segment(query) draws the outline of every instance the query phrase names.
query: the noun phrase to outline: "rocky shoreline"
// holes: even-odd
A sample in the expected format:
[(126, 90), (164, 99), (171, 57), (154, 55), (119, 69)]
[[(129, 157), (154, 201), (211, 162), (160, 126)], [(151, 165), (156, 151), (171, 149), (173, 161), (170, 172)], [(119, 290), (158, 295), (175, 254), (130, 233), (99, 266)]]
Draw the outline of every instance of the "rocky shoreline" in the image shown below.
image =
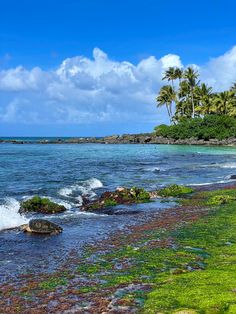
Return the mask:
[[(217, 186), (203, 188), (192, 195), (182, 198), (179, 206), (159, 212), (151, 218), (141, 224), (129, 228), (129, 232), (119, 231), (102, 240), (85, 247), (81, 256), (74, 249), (65, 262), (57, 268), (54, 272), (37, 274), (32, 271), (23, 274), (12, 280), (0, 284), (1, 295), (0, 304), (5, 313), (34, 313), (38, 314), (57, 313), (122, 313), (126, 314), (135, 313), (153, 314), (158, 313), (224, 313), (226, 308), (229, 313), (235, 313), (236, 306), (235, 293), (235, 226), (235, 201), (236, 193), (235, 186), (225, 186), (221, 189)], [(215, 203), (216, 197), (219, 202)]]
[(193, 138), (175, 140), (175, 139), (158, 136), (154, 133), (143, 133), (141, 134), (132, 134), (114, 135), (96, 138), (97, 137), (82, 137), (66, 138), (61, 138), (38, 140), (32, 141), (32, 140), (6, 139), (0, 139), (0, 143), (25, 144), (87, 144), (93, 143), (97, 144), (161, 144), (184, 145), (194, 145), (217, 146), (236, 146), (236, 138), (229, 138), (221, 140), (215, 139), (203, 140), (202, 138), (201, 140)]

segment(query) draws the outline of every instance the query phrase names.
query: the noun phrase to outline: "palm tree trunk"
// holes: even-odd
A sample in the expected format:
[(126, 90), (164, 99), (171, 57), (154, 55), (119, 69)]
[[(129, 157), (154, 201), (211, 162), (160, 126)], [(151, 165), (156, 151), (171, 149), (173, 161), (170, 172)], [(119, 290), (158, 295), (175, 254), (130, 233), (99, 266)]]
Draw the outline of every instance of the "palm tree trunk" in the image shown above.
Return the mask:
[(171, 113), (167, 104), (166, 103), (166, 107), (168, 114), (170, 122), (171, 125), (172, 123), (172, 117)]
[(193, 94), (193, 89), (191, 89), (191, 94), (192, 108), (192, 117), (195, 118), (195, 108)]

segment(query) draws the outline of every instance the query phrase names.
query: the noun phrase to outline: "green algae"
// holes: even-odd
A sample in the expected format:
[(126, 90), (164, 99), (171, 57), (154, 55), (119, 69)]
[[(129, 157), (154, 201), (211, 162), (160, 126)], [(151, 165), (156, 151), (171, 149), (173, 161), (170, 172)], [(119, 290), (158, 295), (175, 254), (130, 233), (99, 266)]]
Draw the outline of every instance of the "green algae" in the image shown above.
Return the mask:
[(193, 189), (189, 187), (185, 186), (177, 185), (178, 184), (174, 184), (167, 186), (164, 188), (159, 190), (158, 193), (160, 196), (165, 197), (179, 197), (184, 195), (189, 194), (193, 192)]
[(58, 278), (53, 277), (39, 283), (39, 288), (45, 290), (53, 290), (58, 287), (61, 286), (65, 286), (68, 282), (64, 277)]
[(39, 283), (39, 288), (45, 290), (55, 290), (68, 284), (71, 278), (83, 278), (81, 283), (76, 284), (76, 290), (80, 294), (91, 296), (92, 292), (97, 293), (104, 290), (108, 294), (130, 285), (148, 285), (148, 289), (142, 288), (132, 291), (127, 290), (120, 296), (120, 300), (135, 307), (139, 313), (192, 313), (199, 314), (236, 313), (236, 208), (234, 200), (217, 204), (210, 202), (214, 198), (221, 196), (232, 198), (236, 197), (236, 190), (229, 189), (206, 192), (197, 192), (181, 199), (181, 203), (192, 208), (203, 207), (204, 216), (194, 222), (182, 224), (174, 229), (154, 228), (142, 231), (137, 239), (127, 242), (125, 234), (121, 236), (122, 245), (109, 249), (97, 251), (88, 247), (85, 252), (83, 260), (74, 271), (69, 271), (62, 273), (63, 277), (52, 277)]
[[(195, 249), (196, 253), (204, 252), (203, 258), (206, 262), (206, 269), (182, 274), (168, 278), (170, 281), (165, 283), (161, 282), (159, 286), (153, 291), (149, 295), (144, 307), (143, 313), (155, 313), (158, 311), (162, 313), (173, 313), (174, 310), (189, 309), (195, 309), (196, 313), (232, 313), (233, 309), (236, 305), (236, 231), (235, 227), (236, 223), (236, 212), (234, 204), (227, 204), (219, 207), (204, 218), (189, 226), (175, 231), (171, 234), (178, 240), (179, 245), (186, 246), (193, 248), (199, 248), (199, 252)], [(205, 192), (204, 196), (208, 199), (220, 192), (218, 190), (213, 192)], [(232, 190), (222, 190), (220, 195), (232, 195), (236, 192)]]
[(117, 201), (112, 199), (109, 199), (109, 198), (105, 200), (104, 203), (104, 207), (109, 207), (118, 205)]
[(42, 198), (38, 196), (34, 196), (34, 197), (23, 202), (22, 201), (20, 211), (21, 213), (28, 212), (35, 212), (47, 214), (52, 214), (64, 212), (67, 209), (62, 205), (60, 205), (51, 201), (50, 199), (46, 198)]
[(226, 204), (232, 202), (236, 200), (236, 198), (230, 195), (216, 195), (212, 197), (211, 197), (208, 202), (208, 205), (214, 205), (212, 206)]

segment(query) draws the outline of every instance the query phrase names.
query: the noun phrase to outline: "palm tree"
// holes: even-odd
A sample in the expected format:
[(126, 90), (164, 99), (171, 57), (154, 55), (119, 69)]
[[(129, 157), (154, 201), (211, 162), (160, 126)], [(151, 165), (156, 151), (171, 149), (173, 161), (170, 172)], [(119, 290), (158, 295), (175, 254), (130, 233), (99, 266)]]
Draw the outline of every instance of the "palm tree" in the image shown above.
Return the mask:
[(182, 77), (183, 79), (183, 70), (177, 67), (176, 66), (175, 71), (174, 73), (176, 74), (174, 75), (176, 80), (177, 78), (179, 81), (179, 85), (181, 82)]
[(195, 112), (194, 95), (194, 89), (198, 84), (197, 80), (199, 76), (199, 75), (198, 71), (194, 70), (192, 67), (188, 67), (184, 72), (184, 77), (187, 81), (189, 85), (190, 89), (191, 100), (192, 106), (192, 118), (196, 117), (195, 116)]
[(169, 67), (165, 72), (163, 77), (162, 80), (164, 80), (171, 81), (172, 85), (172, 88), (174, 88), (174, 81), (176, 78), (175, 69), (176, 71), (175, 67)]
[(199, 113), (201, 115), (209, 114), (211, 110), (212, 100), (212, 87), (207, 86), (207, 84), (203, 83), (199, 86), (196, 86), (195, 89), (194, 89), (198, 105), (196, 106), (195, 111)]
[[(183, 73), (181, 69), (176, 67), (169, 67), (165, 72), (163, 77), (162, 80), (164, 80), (171, 81), (172, 87), (172, 92), (175, 92), (174, 84), (174, 80), (179, 79), (179, 81), (181, 80), (182, 76)], [(171, 104), (170, 105), (170, 110), (171, 116), (173, 116), (172, 111), (172, 106), (174, 101), (176, 105), (176, 97), (174, 97)], [(175, 96), (177, 96), (176, 94)]]
[(230, 91), (234, 91), (236, 94), (236, 82), (234, 83), (233, 83), (230, 89)]
[(180, 82), (178, 93), (178, 98), (176, 106), (178, 113), (179, 116), (182, 116), (190, 118), (192, 114), (191, 103), (190, 98), (190, 94), (191, 92), (190, 87), (187, 81), (185, 80), (184, 80)]
[(233, 115), (234, 117), (235, 113), (235, 105), (236, 107), (235, 92), (233, 91), (222, 91), (224, 92), (217, 93), (214, 98), (213, 101), (213, 106), (214, 104), (213, 111), (218, 114)]
[(172, 123), (173, 114), (172, 113), (171, 105), (172, 103), (175, 99), (176, 95), (174, 90), (172, 86), (168, 85), (164, 85), (160, 90), (159, 94), (156, 99), (157, 101), (157, 107), (161, 107), (165, 105), (167, 110), (168, 115), (170, 120), (170, 123)]

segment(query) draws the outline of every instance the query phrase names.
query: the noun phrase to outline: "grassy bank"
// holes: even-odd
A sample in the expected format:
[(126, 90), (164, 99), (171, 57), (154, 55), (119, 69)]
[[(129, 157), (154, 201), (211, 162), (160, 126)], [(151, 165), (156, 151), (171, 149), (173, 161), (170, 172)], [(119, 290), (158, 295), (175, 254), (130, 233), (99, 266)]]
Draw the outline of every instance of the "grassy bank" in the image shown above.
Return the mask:
[(121, 233), (107, 240), (87, 248), (82, 258), (73, 257), (56, 273), (49, 275), (35, 276), (29, 275), (22, 278), (17, 282), (7, 284), (1, 287), (2, 297), (0, 303), (1, 307), (6, 309), (4, 313), (16, 312), (25, 313), (30, 310), (39, 313), (59, 312), (76, 310), (76, 313), (100, 313), (104, 312), (113, 313), (205, 313), (236, 313), (236, 189), (221, 190), (195, 193), (192, 197), (186, 196), (180, 200), (180, 207), (163, 211), (149, 222), (133, 228), (129, 234)]

